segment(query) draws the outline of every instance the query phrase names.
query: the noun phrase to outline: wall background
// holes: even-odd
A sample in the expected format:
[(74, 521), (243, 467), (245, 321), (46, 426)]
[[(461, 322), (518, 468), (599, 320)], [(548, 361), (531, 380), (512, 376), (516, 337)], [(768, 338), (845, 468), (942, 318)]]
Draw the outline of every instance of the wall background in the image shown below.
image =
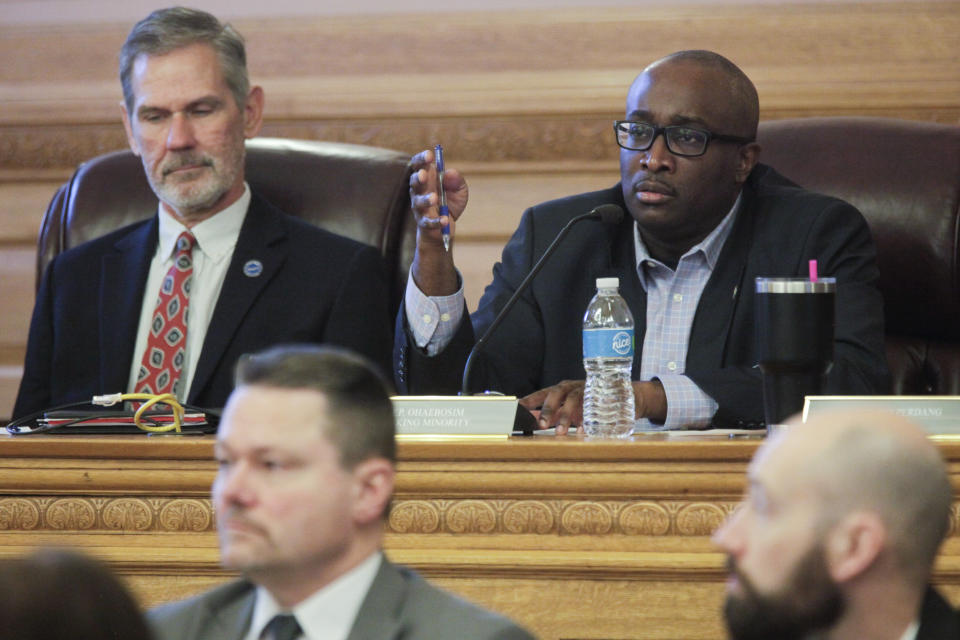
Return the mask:
[[(684, 47), (714, 49), (738, 63), (758, 85), (763, 119), (853, 114), (960, 123), (960, 2), (953, 1), (701, 2), (610, 1), (601, 6), (570, 0), (453, 0), (436, 11), (436, 3), (363, 0), (343, 3), (278, 0), (271, 2), (212, 0), (192, 3), (230, 20), (247, 39), (252, 80), (266, 88), (266, 135), (352, 142), (393, 148), (412, 153), (442, 141), (450, 164), (464, 170), (471, 182), (471, 206), (458, 228), (457, 261), (464, 271), (469, 301), (474, 305), (504, 243), (524, 207), (548, 198), (612, 185), (618, 178), (610, 121), (622, 114), (627, 85), (647, 62)], [(116, 54), (132, 23), (158, 5), (140, 0), (125, 2), (0, 0), (0, 271), (0, 418), (7, 416), (19, 378), (33, 296), (35, 239), (39, 221), (53, 192), (84, 159), (127, 145), (119, 119)]]
[[(598, 2), (588, 2), (584, 0), (447, 0), (442, 3), (430, 0), (406, 0), (401, 3), (389, 0), (356, 0), (349, 2), (319, 2), (307, 0), (277, 0), (267, 3), (260, 0), (197, 0), (184, 5), (204, 9), (224, 19), (234, 19), (242, 17), (273, 18), (278, 17), (422, 13), (436, 16), (450, 13), (531, 9), (549, 11), (559, 8), (595, 8), (660, 6), (665, 3), (656, 0), (602, 0)], [(134, 22), (153, 10), (166, 5), (151, 0), (129, 0), (122, 2), (114, 0), (0, 0), (0, 24), (74, 23), (104, 23), (113, 21), (125, 24)], [(736, 2), (729, 0), (673, 0), (670, 5), (772, 5), (783, 4), (782, 0), (751, 0)], [(860, 0), (798, 0), (792, 4), (855, 4)], [(881, 0), (886, 2), (909, 3), (920, 0)]]

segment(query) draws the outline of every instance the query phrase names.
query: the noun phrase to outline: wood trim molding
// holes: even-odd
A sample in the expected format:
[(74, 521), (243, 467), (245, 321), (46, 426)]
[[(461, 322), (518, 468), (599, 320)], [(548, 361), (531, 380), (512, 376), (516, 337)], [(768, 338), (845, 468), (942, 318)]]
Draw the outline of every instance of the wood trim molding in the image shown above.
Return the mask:
[[(467, 499), (463, 500), (396, 500), (386, 528), (389, 533), (403, 534), (610, 535), (657, 536), (708, 536), (736, 506), (735, 502), (677, 501), (642, 500), (626, 502), (577, 500), (506, 500)], [(210, 499), (145, 497), (67, 497), (54, 495), (34, 496), (0, 497), (0, 531), (103, 532), (215, 532), (215, 516)]]
[[(834, 2), (810, 4), (693, 5), (484, 12), (442, 15), (427, 15), (282, 18), (235, 22), (247, 40), (253, 81), (263, 85), (267, 94), (266, 135), (352, 142), (416, 152), (440, 139), (463, 161), (489, 162), (612, 159), (616, 151), (596, 141), (609, 134), (609, 121), (621, 114), (628, 84), (644, 64), (679, 48), (707, 48), (719, 51), (741, 65), (759, 87), (763, 119), (860, 114), (960, 123), (960, 82), (954, 62), (960, 46), (960, 2)], [(8, 62), (0, 72), (0, 169), (73, 167), (88, 157), (127, 146), (119, 118), (120, 89), (116, 77), (116, 55), (128, 27), (114, 24), (0, 26), (0, 58)], [(443, 65), (437, 64), (437, 48), (445, 52)], [(658, 38), (636, 38), (642, 33), (656, 33)]]
[[(629, 442), (586, 441), (577, 437), (450, 439), (406, 438), (400, 441), (397, 488), (385, 534), (385, 549), (390, 559), (413, 567), (446, 588), (517, 619), (544, 639), (636, 637), (636, 628), (655, 629), (650, 638), (715, 638), (721, 636), (720, 605), (724, 578), (723, 557), (708, 539), (715, 527), (736, 508), (744, 488), (744, 470), (761, 440), (700, 435), (669, 439), (661, 434), (636, 436)], [(130, 436), (102, 437), (42, 435), (0, 438), (0, 557), (21, 555), (40, 545), (76, 546), (102, 559), (120, 572), (147, 606), (185, 597), (236, 576), (219, 567), (218, 545), (209, 487), (215, 473), (211, 436)], [(950, 532), (936, 564), (933, 580), (955, 602), (960, 596), (960, 541), (956, 506)], [(960, 441), (937, 442), (948, 462), (955, 486), (960, 486)], [(546, 594), (569, 595), (561, 614), (536, 606)], [(629, 606), (641, 600), (652, 606)]]

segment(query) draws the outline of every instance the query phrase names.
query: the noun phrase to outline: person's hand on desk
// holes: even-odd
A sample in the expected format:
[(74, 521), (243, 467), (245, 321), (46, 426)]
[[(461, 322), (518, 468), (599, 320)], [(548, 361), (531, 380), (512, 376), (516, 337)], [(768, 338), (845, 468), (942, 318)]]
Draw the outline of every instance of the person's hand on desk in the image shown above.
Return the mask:
[[(580, 380), (566, 380), (557, 384), (535, 392), (520, 399), (520, 404), (529, 410), (540, 409), (538, 424), (538, 428), (543, 429), (555, 427), (557, 436), (566, 434), (571, 425), (580, 425), (582, 421), (583, 395), (586, 381)], [(578, 433), (583, 433), (582, 424), (578, 429)]]
[[(583, 399), (585, 384), (584, 380), (566, 380), (547, 388), (539, 390), (520, 399), (520, 404), (529, 410), (540, 409), (538, 425), (541, 429), (555, 427), (556, 435), (565, 435), (572, 425), (578, 425), (576, 432), (582, 434), (584, 430), (582, 424)], [(658, 380), (651, 381), (633, 381), (636, 418), (645, 418), (661, 423), (665, 420), (667, 407), (666, 397), (662, 386)]]

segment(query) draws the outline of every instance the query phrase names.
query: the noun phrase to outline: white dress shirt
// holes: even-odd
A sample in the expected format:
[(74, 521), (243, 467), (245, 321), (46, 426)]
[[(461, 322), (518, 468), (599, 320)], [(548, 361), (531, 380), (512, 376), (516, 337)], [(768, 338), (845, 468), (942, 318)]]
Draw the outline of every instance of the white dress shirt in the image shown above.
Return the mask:
[(899, 640), (916, 640), (920, 625), (918, 620), (914, 620), (907, 628)]
[(265, 627), (276, 614), (292, 613), (303, 630), (302, 640), (346, 640), (364, 600), (380, 568), (384, 555), (377, 551), (356, 567), (310, 596), (291, 610), (281, 608), (268, 591), (259, 585), (256, 589), (256, 598), (250, 627), (243, 640), (260, 640)]
[(193, 276), (187, 314), (187, 335), (184, 366), (181, 375), (183, 381), (179, 387), (178, 400), (185, 401), (188, 395), (207, 331), (251, 198), (249, 187), (244, 182), (244, 192), (238, 200), (222, 211), (188, 229), (159, 206), (158, 216), (159, 226), (158, 244), (151, 262), (142, 302), (135, 346), (128, 379), (127, 392), (134, 392), (161, 284), (173, 261), (176, 240), (183, 231), (190, 231), (197, 240), (193, 252)]

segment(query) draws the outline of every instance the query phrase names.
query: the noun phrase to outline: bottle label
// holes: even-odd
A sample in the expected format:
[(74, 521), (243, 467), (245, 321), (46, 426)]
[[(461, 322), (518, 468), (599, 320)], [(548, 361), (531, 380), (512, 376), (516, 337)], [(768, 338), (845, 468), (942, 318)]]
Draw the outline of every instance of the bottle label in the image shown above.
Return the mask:
[(583, 358), (633, 358), (634, 352), (634, 329), (620, 329), (600, 328), (598, 329), (584, 329), (583, 334)]

